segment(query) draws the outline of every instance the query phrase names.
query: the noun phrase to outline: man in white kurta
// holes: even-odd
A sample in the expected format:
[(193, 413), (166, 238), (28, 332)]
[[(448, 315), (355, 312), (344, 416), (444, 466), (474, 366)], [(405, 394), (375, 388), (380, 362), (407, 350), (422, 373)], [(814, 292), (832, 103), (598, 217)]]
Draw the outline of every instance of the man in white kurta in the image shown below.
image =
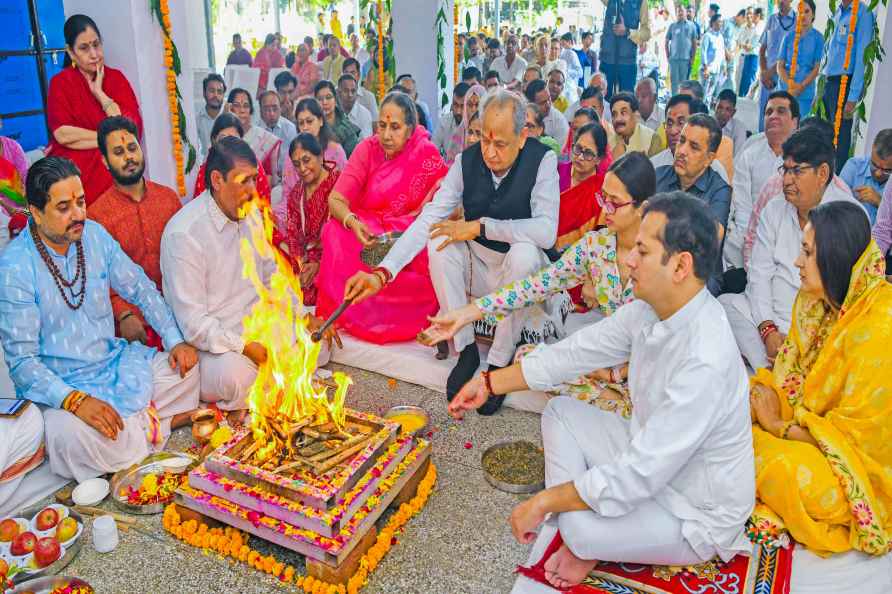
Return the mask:
[(773, 98), (769, 100), (765, 110), (766, 134), (745, 144), (742, 152), (735, 155), (734, 168), (732, 203), (727, 233), (723, 249), (723, 261), (726, 269), (743, 267), (742, 246), (754, 205), (764, 184), (783, 162), (782, 153), (782, 146), (798, 127), (799, 119), (798, 101), (783, 90), (772, 94)]
[[(704, 287), (719, 251), (716, 225), (697, 200), (680, 192), (650, 202), (634, 248), (627, 260), (637, 299), (602, 321), (582, 329), (557, 344), (540, 346), (517, 365), (472, 380), (457, 396), (449, 410), (459, 416), (494, 393), (529, 388), (543, 391), (590, 371), (629, 362), (629, 383), (633, 409), (629, 424), (616, 415), (568, 397), (552, 398), (543, 414), (542, 429), (546, 461), (546, 490), (516, 507), (511, 516), (512, 529), (519, 542), (533, 542), (535, 529), (551, 514), (550, 524), (556, 525), (565, 544), (545, 563), (546, 578), (559, 589), (578, 584), (598, 561), (675, 565), (699, 564), (717, 556), (726, 561), (751, 548), (743, 529), (754, 505), (755, 485), (747, 377), (721, 306)], [(543, 537), (550, 539), (554, 530), (542, 530)]]
[[(251, 281), (243, 276), (242, 239), (252, 240), (247, 221), (239, 213), (239, 209), (254, 198), (255, 189), (253, 181), (257, 174), (257, 162), (249, 146), (238, 138), (228, 138), (210, 151), (207, 166), (208, 189), (181, 209), (169, 222), (162, 237), (161, 262), (164, 294), (187, 341), (199, 350), (201, 399), (215, 404), (223, 411), (241, 411), (247, 409), (246, 398), (256, 378), (258, 366), (266, 359), (265, 346), (247, 342), (242, 338), (243, 320), (257, 301), (258, 295)], [(275, 260), (261, 257), (254, 249), (254, 264), (262, 282), (267, 283), (276, 266)], [(230, 156), (231, 164), (228, 169), (222, 160), (221, 151)], [(329, 353), (323, 348), (319, 365), (327, 363)]]
[[(724, 307), (741, 353), (753, 370), (769, 366), (790, 328), (793, 303), (800, 287), (800, 271), (794, 264), (800, 253), (804, 227), (810, 210), (823, 203), (842, 200), (860, 204), (834, 180), (832, 164), (824, 163), (815, 168), (809, 162), (814, 154), (823, 153), (829, 158), (833, 157), (832, 146), (819, 130), (810, 128), (795, 133), (784, 146), (784, 167), (791, 168), (801, 167), (799, 179), (793, 172), (783, 176), (783, 194), (769, 201), (760, 212), (752, 254), (748, 263), (746, 288), (743, 294), (724, 294), (718, 299)], [(774, 324), (776, 331), (763, 337), (759, 330)]]
[(6, 509), (6, 504), (19, 488), (27, 473), (36, 468), (43, 462), (45, 454), (44, 439), (44, 422), (40, 409), (32, 402), (17, 418), (0, 418), (0, 513), (4, 514), (13, 511)]

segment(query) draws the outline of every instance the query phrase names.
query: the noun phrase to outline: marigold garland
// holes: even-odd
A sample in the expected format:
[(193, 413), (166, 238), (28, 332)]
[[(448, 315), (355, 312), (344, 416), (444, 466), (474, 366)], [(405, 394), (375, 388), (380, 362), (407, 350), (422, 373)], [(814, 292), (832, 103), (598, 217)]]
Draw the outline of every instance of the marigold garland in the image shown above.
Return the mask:
[(839, 94), (837, 100), (837, 106), (834, 123), (834, 146), (838, 146), (840, 131), (843, 117), (843, 113), (847, 92), (849, 78), (847, 73), (849, 68), (854, 40), (854, 34), (857, 23), (858, 9), (860, 0), (853, 0), (848, 33), (847, 38), (846, 50), (843, 68), (844, 72), (841, 78)]
[(791, 62), (791, 66), (789, 71), (788, 88), (795, 84), (795, 76), (797, 69), (798, 54), (802, 31), (803, 12), (805, 4), (804, 0), (800, 0), (799, 2), (793, 46), (793, 52)]
[(247, 546), (249, 535), (231, 527), (211, 529), (205, 524), (192, 520), (182, 522), (175, 505), (171, 504), (165, 508), (162, 519), (164, 529), (180, 540), (192, 546), (203, 549), (206, 553), (215, 552), (224, 557), (230, 557), (234, 560), (276, 577), (280, 582), (293, 586), (306, 594), (357, 594), (367, 583), (369, 577), (394, 545), (398, 543), (396, 536), (408, 522), (424, 508), (436, 482), (437, 475), (436, 466), (432, 463), (419, 485), (415, 496), (407, 503), (402, 504), (379, 532), (374, 545), (362, 556), (356, 573), (348, 579), (347, 584), (333, 584), (308, 576), (296, 576), (294, 567), (286, 564), (271, 555), (264, 556)]
[[(186, 187), (185, 174), (191, 171), (194, 166), (196, 158), (196, 150), (187, 137), (185, 125), (185, 117), (181, 102), (182, 98), (176, 79), (181, 72), (181, 64), (178, 52), (171, 35), (172, 24), (169, 14), (169, 0), (151, 0), (151, 8), (161, 26), (164, 46), (164, 63), (167, 70), (166, 80), (171, 127), (171, 139), (176, 167), (176, 180), (178, 192), (181, 197), (186, 197)], [(184, 168), (184, 143), (187, 148), (188, 160)]]

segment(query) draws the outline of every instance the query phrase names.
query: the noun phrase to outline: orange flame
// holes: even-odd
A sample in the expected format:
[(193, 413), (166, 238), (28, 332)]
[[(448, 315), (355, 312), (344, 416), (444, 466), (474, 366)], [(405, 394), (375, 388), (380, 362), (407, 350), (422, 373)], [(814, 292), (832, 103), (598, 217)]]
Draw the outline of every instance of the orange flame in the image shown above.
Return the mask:
[[(268, 207), (259, 208), (256, 198), (242, 209), (249, 231), (249, 237), (242, 239), (240, 247), (244, 276), (252, 281), (259, 298), (243, 323), (243, 338), (246, 343), (255, 342), (265, 345), (268, 360), (259, 368), (257, 377), (249, 392), (248, 403), (251, 414), (251, 428), (255, 440), (262, 444), (256, 455), (260, 461), (269, 458), (280, 445), (270, 438), (272, 431), (267, 422), (273, 418), (290, 423), (311, 419), (310, 426), (316, 426), (331, 422), (339, 429), (343, 429), (346, 419), (344, 403), (348, 387), (353, 381), (340, 371), (333, 374), (337, 388), (333, 398), (329, 399), (328, 390), (312, 380), (322, 344), (312, 341), (302, 302), (302, 292), (298, 277), (293, 273), (291, 265), (273, 245), (272, 238), (274, 224)], [(258, 270), (258, 260), (276, 263), (268, 283), (264, 283)]]

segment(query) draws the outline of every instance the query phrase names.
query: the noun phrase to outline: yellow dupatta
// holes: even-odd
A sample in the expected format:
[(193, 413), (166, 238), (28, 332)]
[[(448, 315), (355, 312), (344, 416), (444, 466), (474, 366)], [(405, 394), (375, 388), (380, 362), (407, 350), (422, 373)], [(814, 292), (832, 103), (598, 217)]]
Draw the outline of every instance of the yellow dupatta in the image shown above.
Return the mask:
[(765, 524), (767, 518), (779, 519), (794, 538), (817, 553), (840, 552), (853, 548), (876, 556), (892, 550), (892, 286), (885, 280), (883, 255), (872, 241), (853, 269), (849, 289), (839, 313), (820, 300), (800, 292), (793, 307), (793, 324), (772, 371), (760, 369), (752, 381), (774, 389), (778, 395), (784, 420), (794, 420), (811, 433), (821, 450), (807, 443), (779, 439), (754, 426), (758, 497), (761, 503), (754, 514), (754, 522)]

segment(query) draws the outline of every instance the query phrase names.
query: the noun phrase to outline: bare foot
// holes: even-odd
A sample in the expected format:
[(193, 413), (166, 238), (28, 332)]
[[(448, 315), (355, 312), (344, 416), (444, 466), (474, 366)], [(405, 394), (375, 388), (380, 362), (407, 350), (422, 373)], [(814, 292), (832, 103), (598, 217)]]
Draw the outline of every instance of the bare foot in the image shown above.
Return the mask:
[(229, 423), (232, 427), (239, 427), (244, 424), (248, 413), (248, 409), (243, 409), (241, 410), (229, 411), (226, 416)]
[(565, 544), (546, 561), (544, 567), (546, 580), (554, 587), (558, 589), (566, 589), (581, 583), (593, 568), (598, 564), (598, 560), (582, 560), (575, 556)]

